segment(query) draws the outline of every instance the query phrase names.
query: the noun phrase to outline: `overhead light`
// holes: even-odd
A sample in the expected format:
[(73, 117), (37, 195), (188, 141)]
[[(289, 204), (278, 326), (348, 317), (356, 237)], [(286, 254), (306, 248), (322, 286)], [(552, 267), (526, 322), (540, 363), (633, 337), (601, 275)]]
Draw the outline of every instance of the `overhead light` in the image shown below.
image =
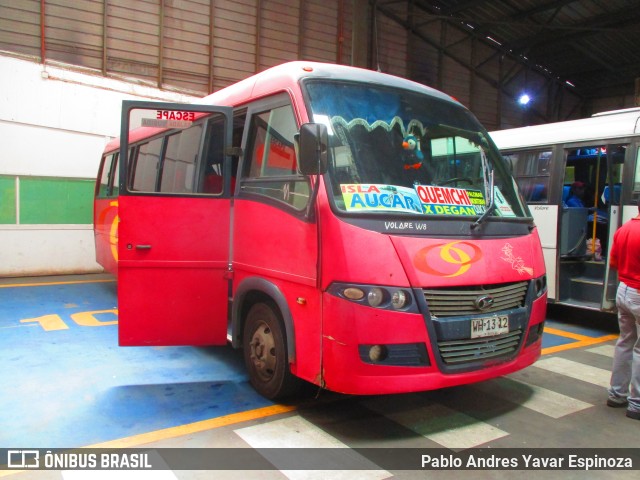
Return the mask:
[(525, 106), (529, 104), (531, 100), (531, 98), (528, 94), (524, 93), (520, 95), (520, 96), (518, 99), (518, 103), (523, 106)]

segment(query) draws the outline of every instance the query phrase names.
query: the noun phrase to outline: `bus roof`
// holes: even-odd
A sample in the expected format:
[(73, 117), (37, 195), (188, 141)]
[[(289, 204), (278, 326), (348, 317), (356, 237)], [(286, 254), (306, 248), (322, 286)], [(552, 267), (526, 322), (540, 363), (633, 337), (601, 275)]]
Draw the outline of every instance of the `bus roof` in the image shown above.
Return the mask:
[(416, 91), (457, 103), (452, 97), (432, 88), (413, 81), (392, 75), (356, 67), (334, 64), (304, 61), (294, 61), (275, 66), (239, 82), (224, 88), (202, 99), (202, 103), (236, 106), (250, 100), (256, 99), (287, 88), (305, 78), (326, 78), (335, 80), (358, 81), (368, 83), (384, 85)]
[(560, 143), (574, 143), (590, 141), (597, 141), (627, 137), (640, 134), (640, 108), (631, 108), (629, 109), (598, 113), (589, 118), (525, 127), (516, 128), (490, 132), (490, 135), (500, 150), (526, 147), (545, 146)]
[[(419, 83), (396, 76), (361, 68), (342, 65), (302, 61), (294, 61), (275, 66), (224, 88), (193, 102), (198, 104), (228, 106), (234, 107), (275, 93), (289, 90), (303, 78), (324, 78), (336, 80), (357, 81), (400, 88), (426, 94), (459, 105), (457, 101), (450, 96), (437, 90)], [(116, 151), (120, 143), (118, 137), (107, 144), (105, 152)], [(131, 139), (141, 139), (152, 132), (148, 131), (141, 134), (131, 132)]]

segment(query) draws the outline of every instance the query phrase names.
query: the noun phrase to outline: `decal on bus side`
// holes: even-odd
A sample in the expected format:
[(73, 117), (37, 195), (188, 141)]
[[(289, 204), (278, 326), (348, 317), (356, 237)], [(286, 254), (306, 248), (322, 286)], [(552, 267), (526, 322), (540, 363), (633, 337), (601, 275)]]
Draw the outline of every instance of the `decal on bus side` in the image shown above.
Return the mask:
[[(119, 217), (117, 213), (112, 222), (110, 230), (109, 240), (111, 252), (113, 257), (116, 262), (118, 261), (118, 231)], [(112, 207), (118, 207), (118, 200), (108, 203)]]

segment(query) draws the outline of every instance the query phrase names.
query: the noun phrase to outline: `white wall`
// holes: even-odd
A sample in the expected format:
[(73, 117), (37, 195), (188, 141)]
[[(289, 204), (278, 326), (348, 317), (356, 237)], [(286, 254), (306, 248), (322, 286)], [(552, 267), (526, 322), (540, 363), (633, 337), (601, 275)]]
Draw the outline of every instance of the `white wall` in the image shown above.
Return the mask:
[[(119, 134), (121, 100), (128, 99), (192, 102), (196, 98), (174, 92), (162, 91), (142, 84), (106, 78), (88, 71), (71, 70), (62, 65), (42, 64), (0, 52), (0, 153), (0, 175), (78, 178), (94, 179), (96, 175), (102, 150), (108, 141)], [(40, 225), (0, 224), (0, 276), (20, 276), (71, 273), (84, 273), (101, 271), (101, 267), (96, 263), (91, 225), (70, 225), (48, 224)]]

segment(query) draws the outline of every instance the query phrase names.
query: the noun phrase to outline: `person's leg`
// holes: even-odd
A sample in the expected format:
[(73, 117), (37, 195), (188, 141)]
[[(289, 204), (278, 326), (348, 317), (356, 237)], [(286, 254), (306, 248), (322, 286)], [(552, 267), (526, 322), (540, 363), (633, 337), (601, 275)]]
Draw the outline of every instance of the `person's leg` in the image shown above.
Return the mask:
[(627, 305), (627, 300), (629, 289), (622, 281), (617, 289), (616, 304), (618, 311), (618, 320), (620, 332), (615, 348), (612, 372), (607, 405), (614, 407), (622, 406), (626, 406), (628, 397), (631, 378), (631, 367), (633, 351), (637, 338), (636, 320)]
[(627, 296), (627, 308), (634, 317), (635, 321), (635, 328), (636, 340), (633, 348), (632, 355), (628, 404), (627, 416), (640, 420), (640, 294), (637, 290), (631, 289)]

